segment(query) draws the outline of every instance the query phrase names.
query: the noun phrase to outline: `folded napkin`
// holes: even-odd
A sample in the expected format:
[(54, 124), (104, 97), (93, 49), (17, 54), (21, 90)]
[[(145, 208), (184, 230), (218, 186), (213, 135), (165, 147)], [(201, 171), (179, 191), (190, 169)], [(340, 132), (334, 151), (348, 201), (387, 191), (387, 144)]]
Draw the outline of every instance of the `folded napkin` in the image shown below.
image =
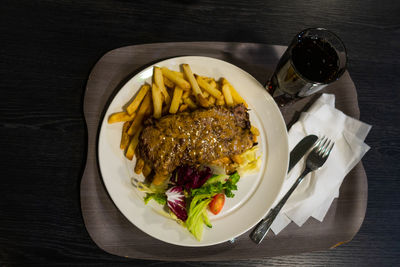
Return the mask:
[[(371, 128), (371, 126), (348, 116), (334, 107), (335, 101), (335, 96), (331, 94), (323, 94), (311, 107), (307, 112), (303, 112), (298, 121), (293, 125), (289, 131), (289, 150), (293, 149), (296, 144), (304, 137), (310, 134), (316, 135), (320, 137), (325, 136), (334, 141), (335, 145), (324, 165), (318, 170), (307, 175), (290, 197), (271, 227), (271, 228), (276, 235), (292, 221), (301, 226), (306, 222), (309, 217), (313, 217), (319, 221), (323, 220), (334, 199), (339, 196), (339, 189), (344, 178), (347, 174), (361, 159), (370, 147), (363, 142)], [(291, 171), (286, 178), (278, 198), (274, 205), (282, 198), (302, 172), (305, 166), (305, 158), (303, 158)]]

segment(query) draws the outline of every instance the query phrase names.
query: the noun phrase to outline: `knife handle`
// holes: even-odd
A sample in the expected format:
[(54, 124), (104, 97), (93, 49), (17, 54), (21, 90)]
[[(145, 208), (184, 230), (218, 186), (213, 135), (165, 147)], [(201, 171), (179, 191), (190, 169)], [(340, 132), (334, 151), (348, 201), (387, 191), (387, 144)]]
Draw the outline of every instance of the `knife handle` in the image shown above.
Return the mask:
[(250, 235), (251, 240), (258, 244), (262, 241), (268, 232), (272, 224), (279, 212), (274, 209), (271, 209), (265, 218), (258, 223), (256, 227), (252, 232)]

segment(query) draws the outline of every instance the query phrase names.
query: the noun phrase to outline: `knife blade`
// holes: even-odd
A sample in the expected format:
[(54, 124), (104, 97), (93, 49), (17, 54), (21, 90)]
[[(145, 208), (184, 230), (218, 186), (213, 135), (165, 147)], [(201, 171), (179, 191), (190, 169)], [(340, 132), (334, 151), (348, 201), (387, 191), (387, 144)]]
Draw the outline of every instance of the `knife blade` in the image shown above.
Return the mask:
[(290, 157), (289, 161), (288, 172), (290, 172), (290, 171), (306, 153), (314, 144), (317, 140), (319, 138), (315, 135), (309, 135), (305, 137), (292, 149), (290, 153)]

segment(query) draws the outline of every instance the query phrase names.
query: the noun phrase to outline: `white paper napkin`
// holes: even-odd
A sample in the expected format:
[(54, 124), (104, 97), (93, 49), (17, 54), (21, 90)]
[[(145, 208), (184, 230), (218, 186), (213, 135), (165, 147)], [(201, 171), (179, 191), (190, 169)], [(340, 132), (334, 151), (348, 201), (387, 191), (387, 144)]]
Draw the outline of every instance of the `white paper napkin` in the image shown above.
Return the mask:
[[(292, 220), (300, 227), (306, 222), (309, 217), (313, 217), (319, 221), (323, 220), (334, 199), (339, 196), (339, 188), (344, 178), (347, 174), (361, 159), (370, 147), (363, 142), (371, 128), (371, 126), (348, 116), (334, 107), (335, 100), (335, 96), (330, 94), (323, 94), (311, 107), (307, 112), (303, 112), (298, 121), (293, 125), (289, 131), (289, 150), (293, 149), (296, 144), (304, 137), (310, 134), (316, 135), (320, 137), (325, 136), (336, 142), (335, 145), (328, 159), (321, 169), (308, 174), (289, 199), (270, 228), (277, 234), (287, 226)], [(279, 196), (274, 205), (275, 206), (293, 184), (303, 170), (305, 165), (305, 157), (291, 170), (286, 179)]]

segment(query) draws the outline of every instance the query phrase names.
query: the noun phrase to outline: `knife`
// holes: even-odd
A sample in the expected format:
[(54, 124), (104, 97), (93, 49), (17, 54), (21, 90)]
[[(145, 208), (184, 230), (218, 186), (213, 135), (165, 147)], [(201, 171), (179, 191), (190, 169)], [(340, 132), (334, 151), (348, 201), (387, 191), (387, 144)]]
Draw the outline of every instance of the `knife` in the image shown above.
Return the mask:
[(289, 160), (288, 173), (308, 151), (314, 144), (317, 140), (319, 138), (315, 135), (309, 135), (305, 137), (291, 150), (290, 154), (290, 158)]

